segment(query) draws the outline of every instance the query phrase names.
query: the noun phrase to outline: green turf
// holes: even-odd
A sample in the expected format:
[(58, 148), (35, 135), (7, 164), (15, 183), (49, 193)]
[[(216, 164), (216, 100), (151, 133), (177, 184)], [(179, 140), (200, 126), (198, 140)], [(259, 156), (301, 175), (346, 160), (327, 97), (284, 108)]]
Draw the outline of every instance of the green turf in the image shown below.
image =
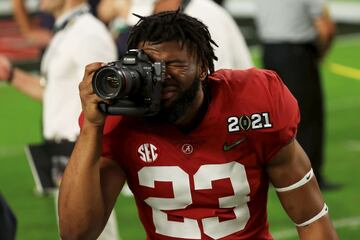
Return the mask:
[(329, 2), (356, 2), (354, 3), (360, 2), (360, 0), (329, 0)]
[[(360, 153), (360, 126), (358, 118), (360, 114), (360, 81), (334, 74), (329, 67), (332, 62), (360, 69), (359, 57), (360, 53), (360, 38), (343, 40), (338, 39), (323, 65), (323, 71), (326, 101), (326, 116), (327, 122), (325, 175), (333, 181), (340, 182), (345, 185), (341, 190), (334, 192), (325, 192), (324, 195), (332, 216), (337, 223), (342, 219), (360, 217), (360, 197), (358, 183), (360, 179), (358, 172), (360, 165), (359, 159)], [(15, 212), (19, 222), (18, 235), (17, 240), (47, 240), (58, 239), (57, 228), (54, 211), (54, 201), (51, 196), (41, 197), (34, 194), (34, 183), (25, 156), (23, 149), (24, 144), (41, 141), (40, 129), (41, 117), (41, 104), (18, 93), (14, 89), (1, 85), (0, 90), (0, 107), (1, 111), (0, 130), (0, 190)], [(116, 207), (120, 232), (123, 240), (145, 239), (144, 231), (141, 229), (134, 203), (132, 199), (121, 196), (118, 201)], [(276, 235), (295, 228), (284, 213), (272, 189), (269, 195), (269, 216), (271, 229)], [(353, 226), (346, 224), (341, 225), (338, 231), (341, 239), (360, 239), (360, 228), (359, 223)], [(291, 236), (287, 238), (280, 237), (277, 239), (298, 239)], [(258, 59), (258, 56), (254, 55), (254, 60)]]

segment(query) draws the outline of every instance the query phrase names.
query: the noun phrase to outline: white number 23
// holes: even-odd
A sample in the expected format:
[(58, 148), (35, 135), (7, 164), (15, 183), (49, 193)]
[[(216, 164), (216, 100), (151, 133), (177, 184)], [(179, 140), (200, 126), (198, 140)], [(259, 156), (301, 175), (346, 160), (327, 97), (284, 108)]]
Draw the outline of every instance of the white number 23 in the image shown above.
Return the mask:
[[(138, 173), (140, 185), (152, 188), (155, 188), (155, 181), (171, 182), (173, 188), (174, 198), (164, 198), (148, 197), (145, 201), (148, 205), (152, 207), (153, 220), (157, 233), (167, 236), (179, 238), (192, 239), (201, 239), (201, 233), (197, 220), (185, 218), (183, 222), (169, 221), (167, 215), (164, 211), (183, 209), (192, 204), (192, 200), (189, 175), (178, 166), (154, 166), (152, 167), (144, 167)], [(203, 230), (206, 235), (214, 239), (218, 239), (232, 234), (242, 230), (245, 226), (250, 217), (250, 215), (247, 203), (250, 199), (248, 195), (250, 190), (244, 166), (236, 162), (232, 162), (224, 164), (216, 164), (204, 165), (200, 167), (193, 177), (195, 191), (198, 190), (212, 189), (212, 181), (229, 178), (235, 195), (218, 198), (220, 208), (233, 208), (236, 218), (229, 220), (220, 222), (218, 217), (210, 217), (202, 219)]]

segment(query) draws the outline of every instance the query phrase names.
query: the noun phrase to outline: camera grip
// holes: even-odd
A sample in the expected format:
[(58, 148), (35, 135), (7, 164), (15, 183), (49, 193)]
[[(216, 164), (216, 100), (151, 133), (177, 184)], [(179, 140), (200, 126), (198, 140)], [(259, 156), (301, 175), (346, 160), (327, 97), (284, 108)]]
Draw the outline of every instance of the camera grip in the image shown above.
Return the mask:
[(146, 108), (140, 108), (133, 103), (134, 102), (126, 101), (122, 101), (122, 106), (115, 106), (107, 104), (104, 102), (100, 102), (98, 103), (98, 107), (100, 110), (102, 112), (108, 115), (118, 115), (137, 116), (146, 116), (148, 111), (148, 109)]

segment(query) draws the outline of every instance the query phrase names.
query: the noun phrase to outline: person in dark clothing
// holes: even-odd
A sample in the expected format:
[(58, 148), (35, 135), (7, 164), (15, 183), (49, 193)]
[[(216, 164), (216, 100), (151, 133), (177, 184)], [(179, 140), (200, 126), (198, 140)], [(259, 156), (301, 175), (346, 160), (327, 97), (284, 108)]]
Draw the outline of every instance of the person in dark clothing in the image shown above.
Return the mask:
[(14, 240), (16, 235), (17, 223), (16, 217), (3, 197), (1, 193), (0, 194), (0, 239), (3, 240)]
[(324, 155), (324, 107), (320, 68), (321, 59), (322, 59), (331, 45), (335, 32), (335, 26), (327, 10), (326, 1), (320, 0), (313, 1), (299, 0), (284, 1), (278, 0), (257, 0), (258, 8), (256, 20), (260, 39), (263, 46), (263, 67), (277, 72), (298, 101), (301, 113), (301, 120), (297, 135), (297, 139), (304, 148), (310, 159), (321, 189), (337, 189), (339, 185), (330, 183), (325, 181), (322, 171)]

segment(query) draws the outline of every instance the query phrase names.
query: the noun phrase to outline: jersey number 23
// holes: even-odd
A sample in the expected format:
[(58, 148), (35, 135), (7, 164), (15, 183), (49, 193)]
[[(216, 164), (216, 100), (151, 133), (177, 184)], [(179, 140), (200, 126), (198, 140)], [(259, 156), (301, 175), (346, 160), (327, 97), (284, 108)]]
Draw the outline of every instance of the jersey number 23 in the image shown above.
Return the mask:
[(184, 218), (183, 222), (169, 221), (166, 210), (177, 210), (184, 209), (193, 203), (192, 198), (190, 184), (190, 176), (194, 179), (194, 191), (199, 190), (212, 189), (212, 181), (229, 178), (235, 195), (218, 198), (219, 208), (232, 209), (236, 217), (233, 219), (220, 222), (217, 216), (205, 218), (201, 219), (203, 227), (204, 234), (214, 239), (218, 239), (243, 230), (250, 217), (250, 215), (247, 203), (250, 199), (249, 196), (250, 190), (244, 166), (236, 162), (229, 162), (231, 163), (202, 165), (195, 174), (191, 176), (178, 166), (163, 166), (143, 167), (138, 173), (139, 181), (140, 185), (152, 188), (155, 188), (155, 181), (171, 182), (173, 188), (174, 198), (166, 198), (148, 197), (145, 201), (152, 209), (153, 220), (157, 233), (170, 237), (190, 239), (201, 239), (201, 231), (197, 221), (189, 218)]

